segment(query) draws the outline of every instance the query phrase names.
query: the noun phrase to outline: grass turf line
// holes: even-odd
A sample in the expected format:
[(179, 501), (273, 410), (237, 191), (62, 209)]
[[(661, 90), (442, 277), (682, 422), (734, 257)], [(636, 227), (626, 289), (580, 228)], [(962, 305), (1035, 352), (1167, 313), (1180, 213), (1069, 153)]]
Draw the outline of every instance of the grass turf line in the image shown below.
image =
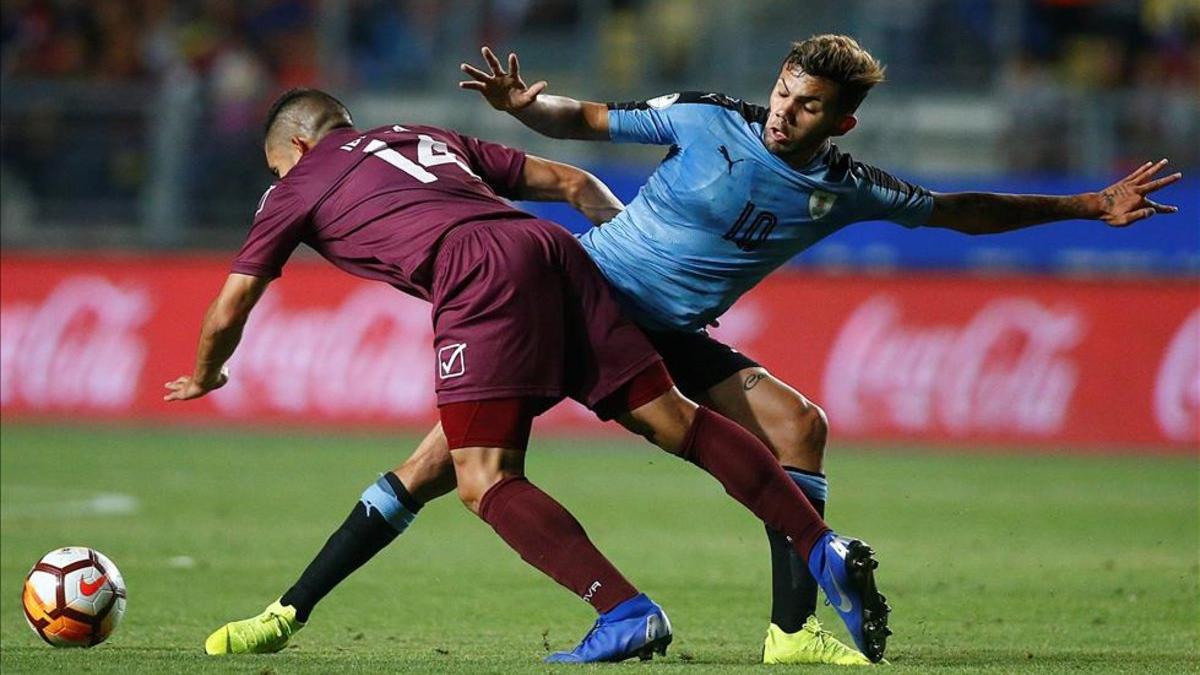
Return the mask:
[[(377, 473), (407, 455), (416, 438), (37, 426), (6, 424), (0, 430), (0, 667), (5, 672), (497, 672), (543, 672), (545, 651), (572, 647), (594, 619), (588, 607), (527, 566), (451, 496), (427, 506), (406, 535), (318, 606), (309, 625), (281, 655), (221, 658), (203, 656), (202, 639), (223, 622), (256, 614), (289, 584)], [(895, 673), (1196, 672), (1200, 603), (1200, 503), (1197, 458), (964, 455), (831, 449), (830, 523), (840, 531), (867, 539), (879, 551), (881, 587), (895, 607), (889, 658)], [(574, 511), (598, 545), (671, 615), (677, 636), (668, 657), (643, 667), (692, 673), (755, 671), (769, 607), (767, 551), (761, 526), (696, 469), (640, 443), (536, 439), (528, 461), (530, 477)], [(109, 642), (90, 650), (52, 650), (25, 627), (18, 600), (23, 577), (40, 554), (68, 543), (94, 546), (118, 562), (130, 589), (125, 622)], [(88, 516), (72, 510), (99, 493), (130, 495), (138, 501), (134, 513)], [(837, 617), (823, 607), (825, 625), (844, 635)], [(195, 562), (190, 566), (170, 562), (183, 555)], [(806, 674), (846, 670), (807, 668)]]

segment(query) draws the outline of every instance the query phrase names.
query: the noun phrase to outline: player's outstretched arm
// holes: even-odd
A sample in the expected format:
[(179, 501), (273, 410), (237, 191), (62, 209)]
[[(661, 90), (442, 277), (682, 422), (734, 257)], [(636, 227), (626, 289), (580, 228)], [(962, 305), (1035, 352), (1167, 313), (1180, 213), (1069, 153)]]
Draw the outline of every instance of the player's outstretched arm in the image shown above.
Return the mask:
[(586, 140), (609, 140), (608, 115), (607, 106), (601, 103), (581, 101), (567, 97), (541, 94), (547, 86), (547, 81), (538, 81), (528, 87), (520, 76), (519, 61), (515, 53), (509, 53), (507, 72), (493, 52), (486, 46), (480, 51), (491, 72), (486, 72), (466, 63), (460, 66), (461, 70), (472, 79), (458, 83), (461, 88), (478, 91), (494, 109), (507, 112), (535, 131), (550, 137)]
[(1066, 196), (1024, 195), (966, 192), (960, 193), (935, 193), (933, 212), (927, 224), (971, 234), (1001, 233), (1049, 222), (1072, 219), (1101, 220), (1114, 227), (1123, 227), (1156, 214), (1176, 213), (1177, 207), (1157, 203), (1148, 198), (1150, 194), (1181, 179), (1180, 172), (1154, 179), (1167, 163), (1167, 159), (1154, 163), (1149, 161), (1123, 179), (1098, 192)]
[(228, 381), (229, 374), (225, 364), (234, 353), (252, 309), (264, 292), (271, 279), (235, 273), (229, 275), (218, 296), (209, 307), (204, 318), (193, 373), (178, 378), (164, 384), (169, 393), (164, 396), (164, 400), (169, 401), (194, 399), (222, 386)]
[(528, 155), (525, 162), (517, 195), (520, 199), (535, 201), (565, 201), (582, 213), (594, 224), (598, 225), (610, 220), (623, 210), (624, 206), (605, 184), (589, 172), (570, 165)]

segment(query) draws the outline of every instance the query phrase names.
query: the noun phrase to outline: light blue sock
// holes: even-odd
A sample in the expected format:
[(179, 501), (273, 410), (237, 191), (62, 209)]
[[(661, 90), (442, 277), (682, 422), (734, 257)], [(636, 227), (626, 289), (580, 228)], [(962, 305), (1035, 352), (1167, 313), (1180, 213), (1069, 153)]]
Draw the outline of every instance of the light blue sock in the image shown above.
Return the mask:
[(369, 517), (372, 509), (376, 509), (398, 534), (404, 532), (414, 519), (421, 506), (405, 490), (402, 483), (389, 472), (381, 476), (377, 481), (366, 488), (360, 498)]

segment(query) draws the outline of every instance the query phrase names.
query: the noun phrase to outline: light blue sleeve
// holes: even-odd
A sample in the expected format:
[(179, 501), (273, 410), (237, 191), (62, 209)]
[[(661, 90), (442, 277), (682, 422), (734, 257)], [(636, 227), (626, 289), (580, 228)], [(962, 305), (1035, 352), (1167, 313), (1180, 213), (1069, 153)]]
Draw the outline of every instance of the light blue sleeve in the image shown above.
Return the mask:
[(642, 102), (610, 103), (608, 115), (610, 137), (612, 141), (660, 145), (684, 145), (697, 131), (707, 127), (713, 114), (720, 114), (721, 108), (710, 105), (682, 102), (689, 98), (686, 93), (665, 95)]
[(912, 228), (925, 225), (932, 214), (933, 204), (932, 194), (925, 188), (902, 180), (873, 166), (855, 162), (851, 172), (857, 193), (857, 220), (888, 220)]

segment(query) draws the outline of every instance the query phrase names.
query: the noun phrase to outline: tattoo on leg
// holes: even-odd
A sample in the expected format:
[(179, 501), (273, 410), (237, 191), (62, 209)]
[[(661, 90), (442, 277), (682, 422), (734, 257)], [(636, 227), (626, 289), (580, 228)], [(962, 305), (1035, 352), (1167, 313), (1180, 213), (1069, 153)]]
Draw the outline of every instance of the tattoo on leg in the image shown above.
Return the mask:
[(746, 377), (743, 386), (744, 390), (748, 391), (754, 388), (756, 385), (767, 377), (767, 373), (752, 373)]

